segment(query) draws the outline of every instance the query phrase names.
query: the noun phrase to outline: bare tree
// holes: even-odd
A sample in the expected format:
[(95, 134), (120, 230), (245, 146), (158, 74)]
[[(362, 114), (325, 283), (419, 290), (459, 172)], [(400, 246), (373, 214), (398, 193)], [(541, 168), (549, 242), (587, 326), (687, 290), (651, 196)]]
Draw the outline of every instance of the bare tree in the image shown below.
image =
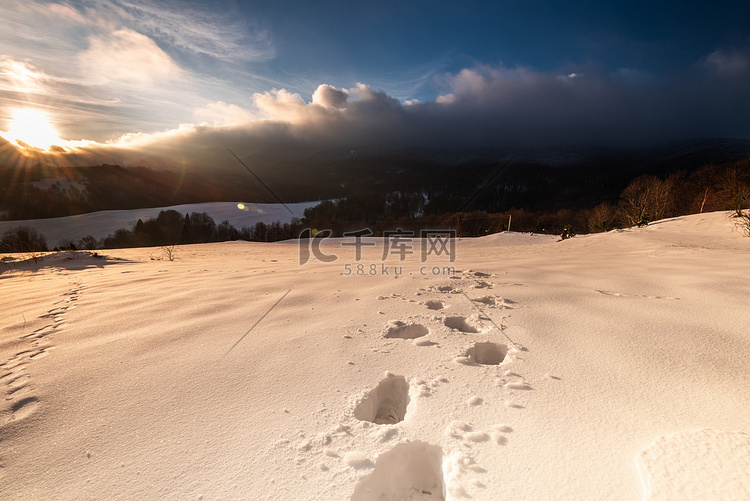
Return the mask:
[(674, 204), (674, 177), (663, 180), (650, 175), (643, 175), (632, 181), (622, 193), (620, 203), (620, 212), (624, 222), (629, 226), (637, 225), (642, 226), (652, 221), (658, 220), (671, 215)]
[(743, 174), (735, 165), (724, 172), (719, 181), (719, 196), (723, 201), (727, 209), (734, 211), (750, 208), (750, 187)]
[(617, 212), (615, 207), (608, 203), (604, 202), (595, 207), (591, 212), (588, 221), (589, 231), (593, 233), (609, 231), (617, 227)]

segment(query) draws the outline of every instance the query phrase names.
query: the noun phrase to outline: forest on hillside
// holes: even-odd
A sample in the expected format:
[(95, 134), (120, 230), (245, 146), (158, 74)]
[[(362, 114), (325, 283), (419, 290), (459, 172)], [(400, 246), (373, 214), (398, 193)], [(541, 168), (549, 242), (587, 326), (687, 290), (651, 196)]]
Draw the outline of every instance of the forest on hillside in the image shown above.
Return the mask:
[[(139, 220), (132, 228), (120, 228), (100, 241), (88, 236), (78, 241), (66, 241), (60, 247), (66, 249), (88, 249), (161, 246), (240, 240), (267, 242), (298, 238), (306, 227), (329, 231), (332, 236), (363, 230), (374, 236), (398, 230), (416, 235), (425, 230), (454, 230), (457, 236), (481, 236), (510, 229), (514, 231), (557, 234), (567, 238), (579, 233), (605, 232), (617, 228), (646, 225), (652, 221), (687, 214), (716, 211), (732, 211), (746, 230), (750, 229), (750, 158), (741, 161), (705, 166), (692, 172), (680, 171), (661, 177), (648, 174), (638, 176), (630, 182), (614, 201), (603, 201), (592, 207), (564, 208), (553, 210), (517, 208), (495, 212), (473, 208), (474, 198), (480, 205), (492, 198), (497, 186), (485, 186), (472, 197), (440, 196), (430, 199), (422, 192), (395, 191), (387, 194), (377, 190), (359, 191), (339, 199), (326, 201), (305, 210), (303, 219), (294, 219), (290, 222), (258, 223), (251, 227), (236, 228), (227, 221), (216, 223), (207, 213), (182, 214), (173, 210), (161, 211), (157, 217), (146, 221)], [(30, 229), (21, 227), (7, 231), (0, 240), (0, 252), (46, 250), (46, 239)]]

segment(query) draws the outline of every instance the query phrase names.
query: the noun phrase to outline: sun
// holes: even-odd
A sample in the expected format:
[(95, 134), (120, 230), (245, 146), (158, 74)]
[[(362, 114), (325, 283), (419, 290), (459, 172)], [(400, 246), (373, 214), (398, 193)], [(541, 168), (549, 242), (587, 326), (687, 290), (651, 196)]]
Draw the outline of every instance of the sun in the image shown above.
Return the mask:
[(48, 115), (42, 111), (34, 109), (18, 109), (13, 112), (10, 124), (10, 130), (2, 135), (7, 139), (15, 142), (21, 146), (25, 147), (29, 146), (33, 148), (44, 150), (49, 150), (51, 146), (64, 143), (53, 126)]

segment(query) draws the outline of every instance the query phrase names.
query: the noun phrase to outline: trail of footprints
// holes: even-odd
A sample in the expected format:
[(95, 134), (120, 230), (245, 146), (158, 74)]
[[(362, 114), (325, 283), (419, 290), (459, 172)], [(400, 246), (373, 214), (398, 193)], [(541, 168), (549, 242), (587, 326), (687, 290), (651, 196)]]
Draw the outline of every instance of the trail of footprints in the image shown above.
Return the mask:
[[(429, 397), (451, 381), (439, 375), (428, 380), (387, 373), (383, 379), (361, 394), (351, 397), (351, 412), (335, 428), (311, 438), (299, 430), (295, 439), (282, 439), (274, 445), (295, 447), (298, 451), (297, 462), (301, 464), (317, 456), (320, 470), (328, 473), (335, 462), (342, 462), (354, 472), (359, 480), (351, 497), (351, 501), (402, 500), (437, 500), (471, 498), (487, 487), (481, 477), (488, 472), (477, 461), (477, 450), (484, 447), (501, 447), (507, 444), (514, 428), (502, 423), (479, 427), (468, 421), (456, 420), (446, 423), (443, 443), (439, 445), (407, 439), (378, 456), (374, 462), (357, 447), (366, 447), (367, 440), (383, 443), (397, 439), (402, 431), (398, 425), (406, 418), (412, 400)], [(466, 348), (451, 359), (444, 362), (481, 369), (486, 377), (476, 378), (480, 381), (494, 378), (493, 400), (498, 398), (498, 387), (505, 400), (501, 404), (510, 411), (525, 408), (513, 400), (514, 392), (533, 390), (523, 376), (507, 368), (527, 349), (512, 342), (503, 333), (504, 326), (492, 321), (485, 310), (511, 310), (517, 307), (516, 302), (487, 292), (495, 287), (489, 274), (465, 271), (455, 284), (433, 286), (416, 292), (417, 299), (394, 293), (390, 296), (379, 296), (379, 300), (397, 300), (413, 302), (424, 308), (423, 313), (403, 320), (393, 320), (384, 328), (382, 339), (408, 341), (419, 347), (438, 345), (437, 337), (431, 339), (433, 331), (448, 332), (448, 336), (464, 336)], [(473, 394), (463, 405), (470, 407), (485, 405), (484, 398)], [(471, 310), (468, 315), (460, 314), (457, 310)], [(387, 354), (389, 349), (374, 349)], [(544, 375), (551, 379), (560, 379), (554, 376)], [(524, 284), (502, 284), (520, 286)]]
[(5, 413), (0, 424), (7, 424), (25, 419), (35, 411), (39, 404), (39, 400), (35, 394), (35, 389), (28, 368), (31, 363), (48, 355), (54, 347), (50, 339), (52, 334), (62, 332), (65, 326), (66, 314), (75, 307), (81, 292), (86, 286), (76, 283), (70, 290), (62, 294), (61, 298), (53, 304), (53, 308), (49, 310), (38, 318), (48, 321), (45, 325), (32, 332), (23, 334), (19, 337), (26, 341), (26, 347), (4, 362), (0, 364), (0, 383), (4, 385)]

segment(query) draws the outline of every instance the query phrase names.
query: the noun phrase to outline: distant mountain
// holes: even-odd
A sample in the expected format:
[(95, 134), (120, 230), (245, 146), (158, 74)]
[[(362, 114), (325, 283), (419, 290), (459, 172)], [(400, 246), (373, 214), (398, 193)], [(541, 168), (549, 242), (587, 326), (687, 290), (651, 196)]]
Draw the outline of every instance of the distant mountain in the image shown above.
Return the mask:
[[(503, 148), (495, 150), (467, 151), (405, 149), (395, 150), (371, 149), (367, 150), (319, 149), (303, 145), (282, 150), (272, 147), (238, 154), (252, 173), (227, 152), (206, 152), (189, 163), (161, 158), (142, 158), (144, 166), (103, 165), (80, 167), (56, 167), (45, 164), (20, 167), (12, 163), (0, 168), (0, 210), (10, 219), (53, 217), (103, 210), (124, 209), (219, 201), (292, 202), (338, 198), (357, 193), (420, 193), (435, 202), (432, 209), (450, 211), (470, 209), (500, 211), (515, 207), (543, 210), (591, 207), (605, 200), (614, 201), (633, 178), (646, 173), (662, 176), (681, 170), (692, 171), (710, 163), (719, 164), (745, 159), (750, 153), (750, 140), (704, 138), (639, 149), (622, 149), (587, 146)], [(222, 158), (221, 162), (210, 164), (212, 158)]]

